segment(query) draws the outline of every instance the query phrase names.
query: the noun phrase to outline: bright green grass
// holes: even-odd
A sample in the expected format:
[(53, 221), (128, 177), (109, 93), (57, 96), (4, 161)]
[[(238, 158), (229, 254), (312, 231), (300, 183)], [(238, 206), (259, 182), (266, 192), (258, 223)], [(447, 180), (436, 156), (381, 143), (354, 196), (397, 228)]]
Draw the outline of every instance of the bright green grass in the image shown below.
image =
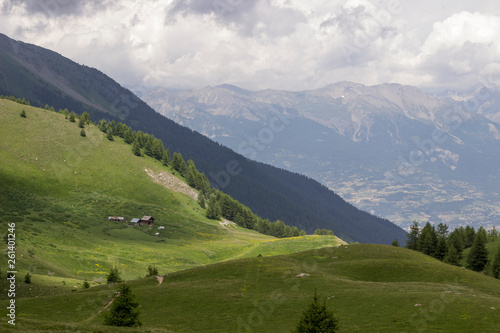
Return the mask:
[[(340, 320), (342, 332), (498, 332), (500, 320), (500, 281), (478, 273), (445, 264), (415, 251), (387, 246), (362, 244), (327, 248), (289, 255), (235, 260), (169, 274), (160, 286), (154, 278), (144, 278), (130, 282), (141, 305), (143, 328), (124, 330), (130, 332), (267, 332), (291, 332), (301, 313), (311, 301), (315, 290)], [(64, 296), (58, 295), (18, 300), (20, 326), (35, 331), (38, 325), (44, 325), (55, 331), (63, 329), (63, 325), (86, 332), (113, 331), (102, 325), (103, 317), (98, 313), (110, 299), (116, 287), (105, 285), (74, 292)], [(296, 277), (301, 273), (308, 273), (308, 277)], [(42, 308), (50, 302), (50, 308)]]
[[(145, 276), (148, 265), (156, 265), (161, 274), (236, 258), (289, 253), (341, 243), (334, 237), (307, 237), (281, 240), (241, 228), (223, 229), (217, 221), (208, 220), (196, 201), (186, 195), (168, 190), (152, 182), (145, 169), (157, 172), (170, 171), (151, 158), (133, 156), (130, 146), (117, 137), (112, 143), (94, 126), (86, 126), (86, 138), (81, 137), (77, 123), (71, 123), (60, 114), (0, 99), (0, 220), (3, 226), (0, 235), (6, 233), (6, 222), (16, 222), (18, 270), (32, 270), (34, 279), (51, 274), (62, 277), (103, 281), (113, 265), (120, 269), (123, 278), (132, 279)], [(150, 214), (156, 218), (155, 226), (134, 228), (121, 223), (107, 220), (110, 215), (125, 216), (128, 220)], [(27, 118), (19, 117), (22, 108), (26, 110)], [(7, 266), (3, 256), (0, 262), (2, 270)], [(164, 226), (166, 230), (158, 230), (157, 226)]]

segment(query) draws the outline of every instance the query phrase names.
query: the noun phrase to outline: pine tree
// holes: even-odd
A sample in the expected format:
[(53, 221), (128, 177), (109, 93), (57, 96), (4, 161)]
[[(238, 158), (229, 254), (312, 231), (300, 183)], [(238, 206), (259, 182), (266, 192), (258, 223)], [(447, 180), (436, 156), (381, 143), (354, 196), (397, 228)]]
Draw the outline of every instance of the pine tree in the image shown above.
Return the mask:
[(417, 250), (417, 244), (420, 234), (420, 229), (417, 221), (413, 221), (412, 227), (411, 225), (410, 227), (410, 231), (407, 235), (406, 249), (407, 248), (413, 250)]
[(168, 148), (163, 152), (162, 162), (164, 166), (168, 166), (169, 165), (171, 161), (170, 152)]
[(450, 246), (450, 244), (453, 244), (458, 254), (459, 258), (462, 256), (462, 253), (464, 249), (464, 243), (461, 230), (458, 228), (453, 231), (450, 235), (448, 239), (448, 249)]
[(497, 231), (495, 226), (494, 225), (492, 229), (488, 231), (488, 235), (487, 242), (495, 242), (498, 238), (498, 231)]
[(148, 267), (148, 274), (146, 275), (147, 277), (152, 276), (158, 275), (158, 270), (155, 265), (151, 266), (150, 264)]
[(336, 332), (339, 328), (338, 320), (331, 311), (327, 310), (326, 303), (325, 301), (323, 305), (319, 304), (317, 295), (315, 291), (313, 301), (304, 312), (303, 312), (294, 332), (299, 333), (332, 333)]
[(120, 284), (118, 290), (119, 288), (119, 296), (115, 298), (111, 306), (109, 313), (106, 313), (104, 321), (106, 325), (114, 326), (133, 327), (137, 327), (143, 325), (139, 318), (139, 311), (136, 309), (139, 305), (135, 298), (135, 296), (132, 292), (131, 287), (127, 284)]
[(86, 133), (84, 128), (82, 128), (80, 132), (80, 136), (85, 137), (86, 137)]
[(88, 112), (86, 111), (84, 111), (80, 117), (80, 120), (83, 120), (84, 125), (90, 124), (91, 122), (90, 116)]
[(134, 155), (138, 156), (142, 156), (140, 144), (139, 144), (138, 140), (135, 140), (133, 143), (132, 147), (132, 151), (134, 154)]
[(209, 219), (212, 219), (217, 220), (221, 218), (221, 209), (218, 200), (215, 198), (213, 198), (209, 201), (207, 210), (206, 215)]
[(121, 282), (122, 280), (120, 276), (119, 271), (117, 267), (113, 267), (110, 272), (108, 276), (107, 277), (107, 283), (112, 283)]
[(396, 239), (392, 242), (392, 246), (399, 247), (400, 247), (400, 245), (398, 239)]
[(488, 262), (488, 255), (487, 250), (485, 246), (485, 237), (483, 233), (478, 232), (475, 236), (473, 244), (470, 251), (467, 259), (467, 263), (470, 269), (478, 272), (483, 270)]
[(85, 126), (85, 119), (84, 121), (83, 117), (80, 117), (78, 124), (79, 127), (83, 129)]
[(69, 121), (71, 122), (75, 122), (76, 120), (76, 116), (75, 112), (72, 111), (69, 115)]
[(446, 239), (443, 237), (439, 237), (435, 253), (434, 252), (434, 257), (437, 259), (442, 261), (444, 258), (446, 254), (447, 250), (447, 246)]
[(458, 266), (459, 254), (457, 250), (453, 244), (450, 244), (449, 246), (446, 254), (443, 261), (449, 264)]
[(196, 179), (198, 172), (193, 161), (191, 160), (189, 160), (187, 164), (186, 171), (186, 180), (189, 186), (196, 188)]
[(21, 117), (26, 118), (26, 113), (24, 109), (23, 108), (20, 114)]
[(433, 256), (436, 252), (438, 240), (437, 239), (437, 235), (433, 226), (429, 222), (428, 221), (422, 230), (417, 243), (417, 250), (427, 255)]
[(205, 198), (202, 192), (200, 191), (198, 195), (198, 202), (201, 208), (205, 209), (206, 207), (206, 203)]
[(494, 259), (492, 263), (492, 274), (494, 278), (500, 279), (500, 247), (498, 247), (498, 249)]
[(113, 130), (111, 126), (108, 126), (107, 130), (106, 131), (106, 138), (110, 141), (114, 141), (113, 132)]
[(475, 236), (475, 232), (474, 228), (470, 226), (466, 226), (465, 231), (465, 248), (468, 248), (472, 246), (474, 242)]
[(448, 226), (446, 224), (440, 223), (439, 223), (436, 229), (436, 234), (437, 232), (438, 237), (447, 239), (446, 238), (448, 235)]
[(173, 157), (172, 164), (174, 169), (182, 174), (184, 173), (185, 166), (185, 162), (181, 154), (181, 153), (174, 152)]
[(295, 225), (293, 228), (292, 226), (291, 233), (291, 237), (296, 237), (300, 235), (300, 233), (297, 227)]

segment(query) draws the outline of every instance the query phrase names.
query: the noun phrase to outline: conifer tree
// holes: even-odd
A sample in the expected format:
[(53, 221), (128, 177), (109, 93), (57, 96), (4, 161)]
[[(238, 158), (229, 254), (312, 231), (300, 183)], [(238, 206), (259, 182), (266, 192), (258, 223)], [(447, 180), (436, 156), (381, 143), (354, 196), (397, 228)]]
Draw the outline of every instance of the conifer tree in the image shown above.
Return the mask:
[(76, 120), (76, 116), (75, 112), (72, 111), (69, 115), (69, 121), (71, 122), (75, 122)]
[(500, 247), (498, 247), (498, 249), (494, 259), (493, 258), (492, 267), (492, 274), (494, 278), (500, 279)]
[(112, 326), (136, 327), (143, 325), (139, 318), (139, 312), (136, 308), (140, 305), (135, 298), (131, 288), (128, 284), (120, 284), (118, 288), (119, 296), (115, 298), (111, 306), (110, 312), (105, 314), (105, 324)]
[(200, 191), (198, 195), (198, 202), (201, 208), (205, 209), (206, 207), (206, 203), (205, 199), (204, 194)]
[(466, 226), (465, 231), (465, 247), (463, 248), (468, 248), (472, 246), (475, 238), (475, 232), (474, 228), (470, 226)]
[(291, 237), (296, 237), (300, 235), (300, 233), (297, 227), (295, 226), (294, 225), (291, 229)]
[(80, 132), (80, 136), (85, 137), (86, 137), (86, 133), (84, 128), (82, 128)]
[(114, 141), (113, 132), (113, 130), (111, 126), (108, 126), (107, 130), (106, 131), (106, 138), (110, 141)]
[(494, 225), (492, 229), (488, 231), (488, 235), (487, 242), (495, 242), (498, 238), (498, 232), (495, 226)]
[(460, 228), (457, 228), (452, 232), (448, 238), (448, 249), (450, 246), (450, 244), (453, 244), (458, 254), (459, 258), (462, 256), (462, 253), (464, 249), (464, 243), (462, 235)]
[(299, 333), (332, 333), (336, 332), (339, 328), (338, 320), (333, 314), (333, 312), (329, 311), (326, 306), (326, 302), (323, 303), (323, 305), (319, 304), (317, 295), (315, 291), (313, 301), (304, 312), (303, 312), (294, 332)]
[(124, 132), (124, 141), (128, 144), (132, 144), (135, 140), (135, 135), (131, 128), (129, 127), (125, 127)]
[(447, 250), (447, 246), (446, 239), (443, 237), (439, 237), (435, 253), (434, 252), (434, 257), (437, 259), (442, 261), (444, 258), (446, 254)]
[(112, 283), (121, 282), (122, 280), (120, 276), (119, 271), (117, 267), (113, 267), (110, 272), (108, 276), (107, 277), (107, 283)]
[(170, 152), (168, 148), (163, 152), (162, 162), (164, 166), (168, 166), (169, 165), (171, 161)]
[(437, 246), (437, 235), (434, 227), (433, 227), (428, 221), (422, 230), (417, 243), (417, 250), (427, 255), (434, 256)]
[(468, 256), (467, 261), (469, 268), (475, 271), (482, 271), (485, 267), (488, 262), (488, 255), (487, 250), (485, 246), (485, 237), (483, 233), (479, 232), (475, 235), (474, 241)]
[(443, 261), (449, 264), (458, 266), (459, 255), (457, 250), (454, 245), (455, 244), (450, 244), (447, 250), (447, 252), (445, 256)]
[(185, 165), (185, 163), (181, 153), (176, 152), (173, 154), (173, 158), (172, 163), (174, 169), (182, 174), (184, 173)]
[(420, 234), (420, 228), (417, 221), (413, 221), (412, 227), (411, 225), (410, 227), (410, 231), (407, 235), (406, 249), (407, 248), (413, 250), (417, 250), (417, 244)]
[(209, 200), (208, 207), (206, 212), (206, 216), (210, 219), (212, 219), (217, 220), (221, 218), (221, 209), (218, 200), (214, 197)]
[(132, 147), (132, 151), (134, 154), (134, 155), (138, 156), (142, 156), (140, 144), (139, 144), (138, 140), (135, 140), (133, 143)]
[(82, 120), (84, 125), (87, 125), (91, 123), (91, 121), (89, 113), (86, 111), (84, 111), (80, 117), (80, 120)]
[(78, 126), (83, 129), (85, 126), (85, 122), (83, 118), (81, 116), (79, 120)]
[(26, 113), (24, 109), (23, 108), (20, 114), (21, 117), (26, 118)]

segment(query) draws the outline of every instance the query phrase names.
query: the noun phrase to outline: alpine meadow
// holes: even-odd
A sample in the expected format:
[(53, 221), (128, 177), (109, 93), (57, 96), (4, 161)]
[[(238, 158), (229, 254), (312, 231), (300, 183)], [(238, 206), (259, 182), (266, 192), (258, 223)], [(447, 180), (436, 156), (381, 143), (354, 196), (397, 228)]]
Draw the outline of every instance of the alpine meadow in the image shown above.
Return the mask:
[(112, 1), (0, 0), (0, 267), (0, 333), (123, 333), (394, 333), (500, 333), (500, 15), (500, 7), (492, 1), (304, 0), (118, 0)]

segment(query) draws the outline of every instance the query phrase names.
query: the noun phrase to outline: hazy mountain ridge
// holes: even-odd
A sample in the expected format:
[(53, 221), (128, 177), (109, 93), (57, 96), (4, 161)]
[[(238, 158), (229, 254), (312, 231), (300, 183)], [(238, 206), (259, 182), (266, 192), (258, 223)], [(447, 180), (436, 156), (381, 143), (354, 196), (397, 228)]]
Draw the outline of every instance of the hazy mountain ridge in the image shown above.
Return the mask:
[[(315, 181), (301, 175), (252, 161), (190, 129), (179, 125), (157, 113), (135, 95), (98, 70), (80, 65), (56, 53), (37, 46), (12, 40), (6, 36), (0, 34), (0, 94), (26, 98), (35, 106), (51, 105), (56, 109), (65, 108), (78, 113), (88, 111), (94, 120), (104, 119), (122, 122), (136, 130), (152, 134), (163, 142), (171, 152), (180, 152), (185, 160), (193, 159), (198, 169), (206, 174), (213, 186), (222, 190), (250, 208), (258, 215), (271, 220), (281, 219), (288, 223), (312, 232), (317, 228), (333, 229), (336, 234), (349, 241), (353, 241), (388, 244), (398, 237), (401, 241), (406, 238), (403, 230), (385, 219), (378, 218), (360, 210), (347, 203), (332, 191)], [(57, 79), (56, 86), (47, 80), (48, 75)], [(71, 96), (77, 93), (85, 97), (85, 102)], [(59, 86), (67, 84), (65, 90), (70, 90), (72, 94), (65, 93)], [(97, 103), (105, 112), (92, 107), (92, 103)], [(193, 99), (196, 111), (201, 104)], [(196, 116), (194, 119), (204, 122), (204, 118)], [(33, 63), (29, 65), (25, 59), (31, 59)], [(18, 45), (15, 51), (11, 45)], [(33, 58), (30, 54), (37, 54)]]
[[(349, 82), (340, 82), (315, 90), (295, 92), (274, 90), (248, 91), (229, 85), (188, 90), (177, 93), (158, 88), (143, 97), (155, 110), (249, 157), (307, 175), (326, 184), (358, 206), (404, 225), (410, 223), (413, 218), (456, 224), (476, 223), (495, 224), (500, 220), (500, 208), (497, 203), (499, 182), (500, 126), (489, 118), (494, 117), (498, 91), (492, 91), (489, 100), (481, 99), (476, 111), (463, 104), (479, 97), (471, 94), (453, 103), (448, 96), (428, 94), (416, 87), (391, 83), (370, 86)], [(479, 221), (475, 209), (484, 213), (485, 221)]]

